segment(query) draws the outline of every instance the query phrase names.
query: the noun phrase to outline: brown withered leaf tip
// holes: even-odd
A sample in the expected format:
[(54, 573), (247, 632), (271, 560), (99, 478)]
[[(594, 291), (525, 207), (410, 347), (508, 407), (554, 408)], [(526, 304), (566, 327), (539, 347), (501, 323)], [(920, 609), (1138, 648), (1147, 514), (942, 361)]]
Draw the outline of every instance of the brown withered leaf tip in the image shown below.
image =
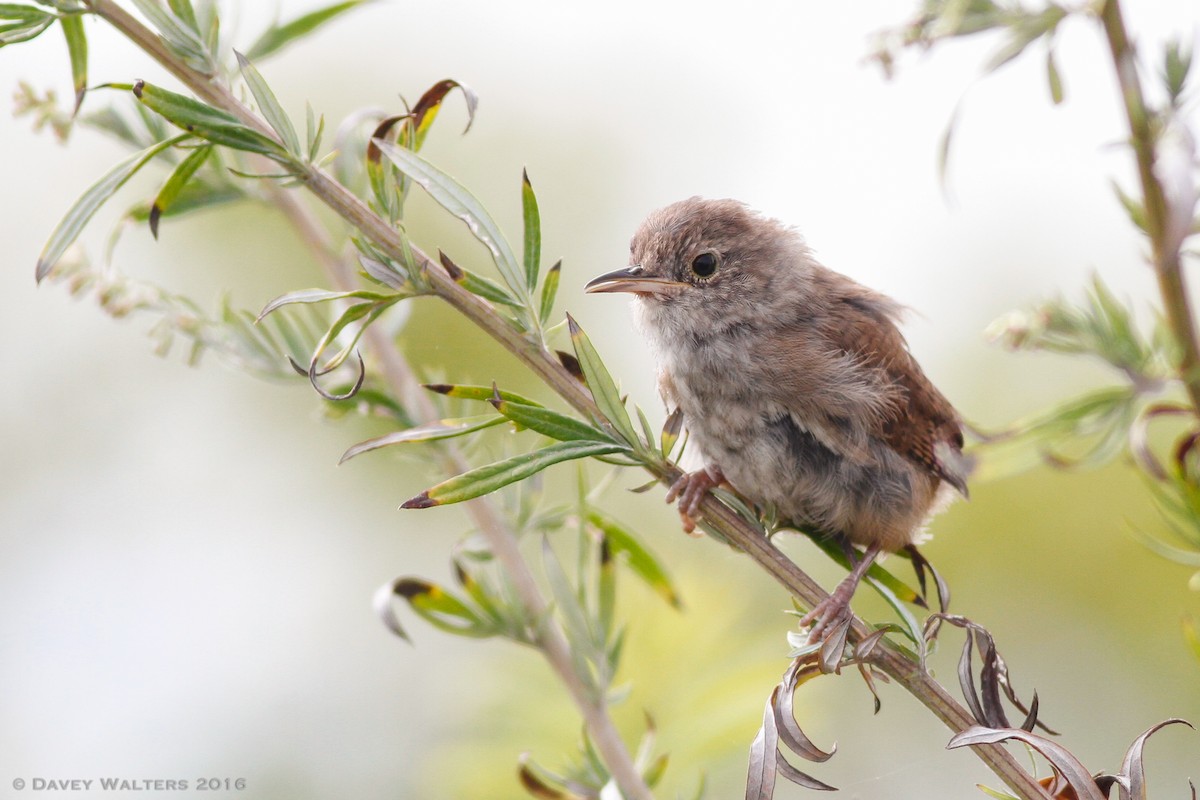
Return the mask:
[(454, 389), (454, 385), (450, 384), (422, 384), (422, 388), (441, 394), (447, 394)]
[(578, 359), (572, 354), (556, 349), (555, 353), (563, 367), (575, 378), (580, 382), (587, 384)]
[(155, 202), (151, 207), (149, 214), (148, 221), (153, 238), (157, 241), (159, 223), (162, 213), (162, 208)]
[(135, 97), (140, 98), (142, 97), (142, 93), (145, 83), (145, 81), (141, 79), (138, 79), (133, 86), (132, 90)]
[(375, 139), (382, 139), (387, 136), (390, 131), (395, 124), (399, 121), (410, 118), (409, 114), (388, 117), (381, 121), (373, 133), (371, 138), (368, 142), (367, 151), (367, 160), (371, 163), (376, 164), (381, 161), (382, 153), (379, 148), (375, 145)]
[(426, 491), (402, 504), (401, 509), (422, 509), (432, 507), (440, 504), (435, 500), (431, 499)]
[(418, 579), (406, 578), (396, 582), (393, 588), (394, 594), (409, 599), (421, 595), (427, 594), (432, 590), (432, 585), (424, 581)]
[(442, 266), (446, 271), (450, 278), (456, 282), (461, 281), (465, 274), (461, 268), (450, 259), (451, 258), (439, 249), (439, 260)]

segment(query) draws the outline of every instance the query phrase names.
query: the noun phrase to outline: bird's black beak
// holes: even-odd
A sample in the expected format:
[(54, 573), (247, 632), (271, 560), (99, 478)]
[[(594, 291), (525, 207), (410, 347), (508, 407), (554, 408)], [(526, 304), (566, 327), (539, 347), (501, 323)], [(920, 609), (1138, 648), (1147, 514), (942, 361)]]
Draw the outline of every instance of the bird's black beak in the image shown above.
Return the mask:
[(589, 293), (628, 292), (639, 294), (670, 294), (687, 284), (666, 278), (644, 274), (642, 266), (633, 266), (607, 273), (591, 280), (585, 286), (585, 291)]

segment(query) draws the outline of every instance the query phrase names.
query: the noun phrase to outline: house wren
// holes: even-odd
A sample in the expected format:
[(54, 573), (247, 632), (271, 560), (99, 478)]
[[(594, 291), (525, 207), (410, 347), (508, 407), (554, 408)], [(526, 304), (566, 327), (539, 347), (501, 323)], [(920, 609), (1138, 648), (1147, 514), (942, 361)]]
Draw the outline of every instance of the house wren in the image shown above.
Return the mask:
[(917, 542), (929, 517), (950, 499), (952, 487), (965, 496), (968, 465), (962, 454), (963, 439), (956, 411), (919, 368), (895, 324), (903, 308), (893, 300), (821, 265), (796, 231), (735, 201), (691, 198), (651, 213), (631, 240), (631, 267), (603, 275), (586, 284), (587, 292), (632, 292), (639, 325), (658, 357), (660, 391), (669, 408), (678, 407), (706, 466), (679, 479), (669, 490), (667, 501), (678, 500), (685, 530), (691, 531), (704, 492), (725, 482), (759, 506), (772, 506), (781, 518), (864, 547), (849, 576), (803, 620), (813, 642), (850, 623), (849, 602), (861, 578), (881, 551), (895, 551)]

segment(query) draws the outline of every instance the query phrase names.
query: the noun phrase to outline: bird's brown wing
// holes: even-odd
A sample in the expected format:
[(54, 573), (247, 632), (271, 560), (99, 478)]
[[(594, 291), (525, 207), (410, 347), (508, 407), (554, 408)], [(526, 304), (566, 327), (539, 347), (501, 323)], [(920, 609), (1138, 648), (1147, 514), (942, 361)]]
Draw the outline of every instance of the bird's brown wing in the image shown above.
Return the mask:
[(836, 446), (851, 457), (865, 447), (865, 436), (884, 441), (893, 450), (946, 481), (966, 496), (969, 465), (962, 453), (963, 438), (958, 416), (949, 402), (931, 383), (909, 351), (893, 319), (900, 309), (891, 300), (847, 280), (841, 291), (833, 294), (831, 306), (813, 317), (801, 328), (776, 341), (786, 361), (802, 366), (773, 387), (772, 395), (783, 399), (799, 418), (814, 421), (818, 438), (834, 439)]

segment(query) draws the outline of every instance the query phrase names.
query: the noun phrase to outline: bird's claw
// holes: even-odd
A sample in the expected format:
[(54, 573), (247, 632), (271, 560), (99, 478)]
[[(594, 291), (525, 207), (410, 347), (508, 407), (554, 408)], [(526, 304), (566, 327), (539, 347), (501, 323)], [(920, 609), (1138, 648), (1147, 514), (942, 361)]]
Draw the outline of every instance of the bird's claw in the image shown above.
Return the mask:
[(691, 534), (695, 531), (700, 503), (707, 492), (725, 482), (725, 477), (718, 466), (709, 466), (696, 471), (684, 473), (669, 488), (666, 497), (668, 503), (678, 501), (678, 508), (683, 528), (686, 533)]
[(843, 656), (853, 616), (849, 605), (855, 587), (843, 581), (829, 597), (822, 601), (799, 621), (802, 628), (810, 626), (807, 638), (808, 645), (820, 645), (819, 665), (822, 672), (829, 673), (837, 671)]
[(822, 600), (800, 620), (800, 628), (810, 627), (806, 642), (810, 645), (820, 644), (819, 667), (825, 673), (835, 672), (841, 662), (853, 617), (850, 602), (857, 588), (879, 551), (876, 545), (867, 549), (859, 559), (850, 556), (854, 566), (850, 573), (833, 591), (829, 596)]

